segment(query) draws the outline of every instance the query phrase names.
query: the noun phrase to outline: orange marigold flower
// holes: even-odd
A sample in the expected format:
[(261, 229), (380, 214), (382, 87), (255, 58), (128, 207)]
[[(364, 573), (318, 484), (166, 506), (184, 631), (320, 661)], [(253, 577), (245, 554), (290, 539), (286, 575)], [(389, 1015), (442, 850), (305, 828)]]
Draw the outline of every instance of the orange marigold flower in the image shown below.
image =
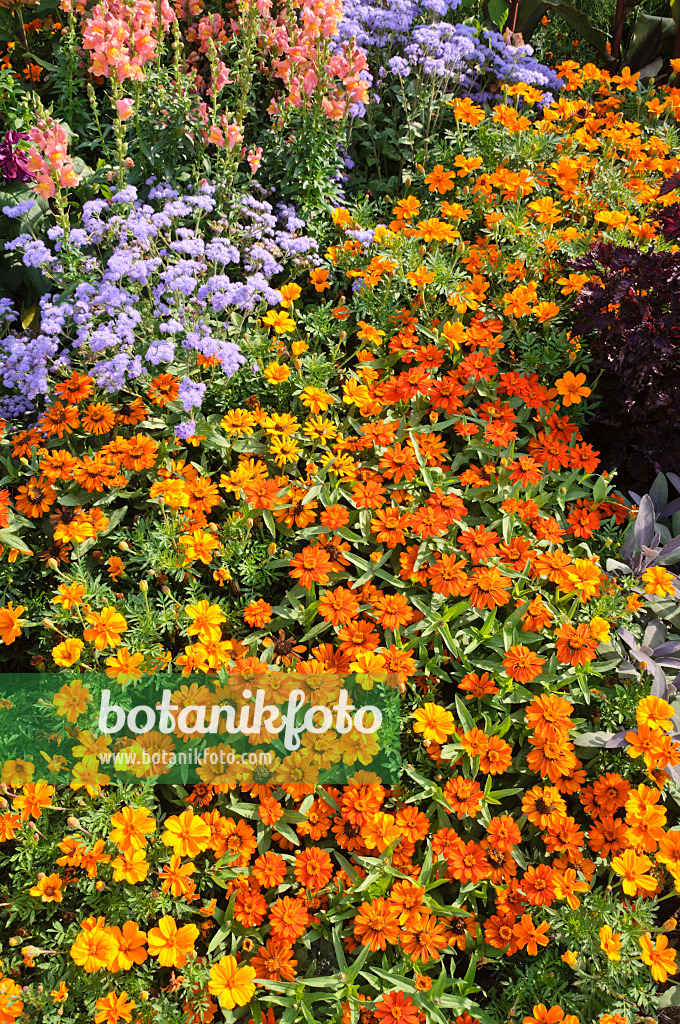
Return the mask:
[(243, 617), (247, 624), (254, 628), (261, 628), (272, 620), (272, 606), (266, 601), (262, 599), (258, 599), (249, 603), (244, 610)]
[(535, 925), (531, 916), (525, 913), (513, 927), (513, 933), (519, 948), (522, 949), (526, 948), (528, 955), (537, 955), (539, 946), (544, 946), (548, 945), (547, 933), (549, 929), (548, 922), (543, 922), (539, 925)]
[(657, 934), (655, 943), (653, 945), (650, 933), (646, 933), (638, 939), (641, 949), (641, 958), (645, 964), (649, 966), (654, 980), (661, 984), (666, 982), (669, 974), (675, 974), (678, 969), (675, 962), (676, 950), (668, 947), (668, 937), (663, 934)]

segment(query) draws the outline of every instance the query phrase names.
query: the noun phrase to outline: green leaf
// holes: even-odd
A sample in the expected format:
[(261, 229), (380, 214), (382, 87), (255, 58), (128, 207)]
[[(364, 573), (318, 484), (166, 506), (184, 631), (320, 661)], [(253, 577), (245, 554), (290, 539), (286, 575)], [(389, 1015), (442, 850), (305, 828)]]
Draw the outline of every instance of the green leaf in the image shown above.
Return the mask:
[(498, 30), (502, 32), (508, 17), (509, 11), (507, 3), (503, 0), (489, 0), (487, 7), (488, 16), (491, 20), (498, 28)]
[(607, 488), (608, 486), (607, 481), (604, 476), (600, 475), (596, 481), (593, 490), (593, 500), (596, 505), (603, 501), (607, 493)]
[(21, 538), (7, 529), (0, 529), (0, 544), (17, 550), (26, 554), (30, 554), (31, 550)]
[(266, 509), (263, 512), (263, 520), (273, 538), (277, 537), (276, 536), (276, 527), (274, 519), (272, 514), (270, 510)]
[(348, 967), (345, 973), (346, 973), (348, 983), (352, 983), (365, 963), (368, 957), (370, 951), (369, 946), (363, 946), (361, 951), (353, 962)]
[(468, 710), (460, 699), (459, 695), (455, 695), (455, 701), (456, 709), (459, 721), (463, 726), (466, 732), (471, 731), (474, 727), (474, 722)]
[(298, 836), (290, 827), (281, 820), (276, 822), (276, 831), (296, 846), (300, 845)]
[(524, 41), (528, 42), (538, 26), (543, 16), (549, 11), (559, 16), (584, 39), (590, 43), (603, 56), (607, 54), (606, 47), (607, 39), (606, 35), (592, 24), (586, 14), (566, 0), (521, 0), (518, 8), (514, 31), (522, 34)]

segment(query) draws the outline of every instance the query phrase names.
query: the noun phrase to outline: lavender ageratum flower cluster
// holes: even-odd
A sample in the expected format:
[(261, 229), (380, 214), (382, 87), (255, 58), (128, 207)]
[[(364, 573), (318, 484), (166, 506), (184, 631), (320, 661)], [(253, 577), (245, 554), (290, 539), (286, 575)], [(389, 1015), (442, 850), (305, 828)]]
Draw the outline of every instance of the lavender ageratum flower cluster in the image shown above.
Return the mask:
[(462, 24), (453, 24), (450, 17), (462, 0), (387, 0), (383, 3), (360, 0), (345, 0), (338, 34), (343, 41), (355, 38), (358, 45), (366, 51), (377, 81), (384, 80), (388, 74), (403, 78), (416, 74), (441, 80), (442, 89), (449, 88), (480, 102), (493, 99), (499, 83), (532, 85), (544, 93), (543, 103), (550, 103), (563, 84), (553, 70), (536, 61), (530, 45), (513, 45), (500, 34)]
[(46, 234), (53, 248), (25, 233), (5, 244), (5, 249), (21, 251), (25, 266), (40, 267), (54, 289), (40, 300), (39, 334), (15, 334), (16, 318), (10, 307), (0, 309), (0, 325), (6, 333), (0, 340), (0, 415), (9, 418), (28, 413), (48, 391), (51, 375), (72, 365), (89, 373), (100, 387), (112, 394), (144, 374), (175, 373), (181, 378), (179, 402), (187, 413), (200, 408), (207, 386), (198, 379), (207, 359), (231, 377), (245, 360), (238, 347), (229, 337), (227, 313), (235, 308), (248, 313), (261, 304), (276, 305), (282, 296), (270, 282), (292, 263), (319, 264), (316, 241), (300, 233), (305, 226), (292, 207), (252, 195), (232, 197), (229, 211), (219, 213), (213, 185), (204, 184), (195, 192), (182, 195), (168, 185), (152, 182), (144, 200), (128, 185), (108, 202), (100, 198), (83, 204), (81, 226), (72, 227), (66, 240), (62, 227), (52, 226)]

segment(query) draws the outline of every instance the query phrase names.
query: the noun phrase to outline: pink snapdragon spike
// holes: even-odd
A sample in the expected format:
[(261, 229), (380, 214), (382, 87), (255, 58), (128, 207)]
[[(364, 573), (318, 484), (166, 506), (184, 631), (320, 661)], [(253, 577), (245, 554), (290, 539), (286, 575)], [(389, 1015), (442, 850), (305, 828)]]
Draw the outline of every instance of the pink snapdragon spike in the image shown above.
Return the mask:
[(74, 166), (68, 152), (68, 138), (63, 128), (49, 116), (29, 131), (29, 139), (32, 144), (27, 154), (28, 168), (35, 176), (34, 190), (44, 198), (55, 197), (57, 183), (62, 189), (76, 186), (82, 178), (75, 172)]
[[(261, 26), (265, 49), (272, 56), (274, 73), (287, 87), (287, 95), (280, 101), (273, 101), (268, 111), (275, 118), (280, 117), (282, 108), (307, 106), (318, 100), (327, 118), (343, 119), (352, 103), (368, 102), (368, 84), (361, 79), (361, 73), (368, 68), (366, 55), (351, 43), (344, 44), (340, 53), (330, 56), (330, 42), (336, 35), (342, 9), (340, 0), (293, 0), (292, 6), (296, 20), (290, 19), (286, 8), (276, 19), (268, 18)], [(323, 89), (323, 96), (318, 96), (318, 89)], [(270, 0), (259, 0), (265, 5)]]
[(197, 25), (192, 25), (186, 30), (185, 37), (189, 42), (198, 42), (200, 52), (204, 54), (209, 53), (211, 40), (217, 48), (228, 40), (225, 21), (218, 12), (212, 15), (206, 15), (201, 18)]
[(120, 100), (115, 100), (118, 114), (121, 121), (124, 121), (131, 117), (134, 111), (134, 104), (132, 98), (125, 98)]
[[(143, 66), (154, 57), (158, 41), (157, 5), (150, 0), (136, 0), (129, 6), (119, 0), (103, 0), (86, 14), (82, 34), (84, 49), (89, 51), (91, 62), (88, 70), (97, 77), (114, 78), (119, 82), (144, 80)], [(170, 25), (175, 19), (175, 13), (166, 0), (160, 0), (160, 14), (163, 33), (167, 32)]]
[(251, 150), (248, 152), (247, 159), (251, 172), (254, 176), (261, 164), (261, 159), (263, 151), (262, 147), (258, 146), (256, 150)]

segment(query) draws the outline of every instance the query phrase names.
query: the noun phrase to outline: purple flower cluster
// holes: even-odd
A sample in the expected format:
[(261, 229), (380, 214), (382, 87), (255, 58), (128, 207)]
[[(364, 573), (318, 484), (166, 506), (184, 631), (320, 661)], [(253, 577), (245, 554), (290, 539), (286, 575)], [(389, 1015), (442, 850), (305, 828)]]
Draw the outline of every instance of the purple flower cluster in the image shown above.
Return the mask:
[[(200, 407), (207, 386), (186, 374), (198, 368), (197, 355), (217, 360), (225, 376), (232, 376), (245, 361), (236, 343), (229, 340), (229, 311), (235, 308), (248, 312), (260, 304), (276, 305), (282, 296), (269, 282), (290, 263), (318, 262), (316, 241), (301, 234), (304, 224), (291, 207), (249, 195), (233, 197), (228, 212), (219, 213), (214, 187), (206, 183), (195, 192), (181, 195), (169, 185), (152, 182), (145, 200), (129, 185), (110, 200), (96, 199), (82, 205), (82, 226), (71, 228), (67, 240), (61, 227), (55, 225), (46, 233), (54, 249), (25, 233), (5, 244), (6, 249), (21, 251), (25, 266), (41, 267), (57, 288), (40, 299), (39, 335), (14, 333), (12, 307), (0, 308), (0, 321), (7, 333), (0, 340), (0, 416), (15, 417), (32, 410), (37, 398), (48, 393), (50, 375), (57, 369), (66, 369), (73, 354), (100, 386), (112, 394), (142, 375), (173, 371), (183, 378), (179, 398), (186, 413)], [(210, 228), (203, 228), (204, 214), (211, 214)]]
[(345, 0), (339, 30), (340, 40), (355, 38), (358, 45), (367, 52), (372, 67), (377, 69), (374, 79), (381, 81), (389, 74), (404, 78), (416, 73), (441, 80), (442, 88), (452, 88), (481, 102), (494, 98), (498, 83), (516, 84), (523, 82), (534, 86), (544, 93), (543, 103), (550, 103), (563, 84), (554, 71), (536, 61), (530, 45), (513, 46), (498, 33), (454, 23), (449, 19), (462, 0), (372, 0)]
[(33, 180), (34, 175), (28, 168), (28, 163), (25, 152), (17, 146), (20, 142), (28, 140), (28, 134), (11, 130), (5, 134), (0, 146), (0, 179), (4, 182), (18, 181), (24, 183)]

